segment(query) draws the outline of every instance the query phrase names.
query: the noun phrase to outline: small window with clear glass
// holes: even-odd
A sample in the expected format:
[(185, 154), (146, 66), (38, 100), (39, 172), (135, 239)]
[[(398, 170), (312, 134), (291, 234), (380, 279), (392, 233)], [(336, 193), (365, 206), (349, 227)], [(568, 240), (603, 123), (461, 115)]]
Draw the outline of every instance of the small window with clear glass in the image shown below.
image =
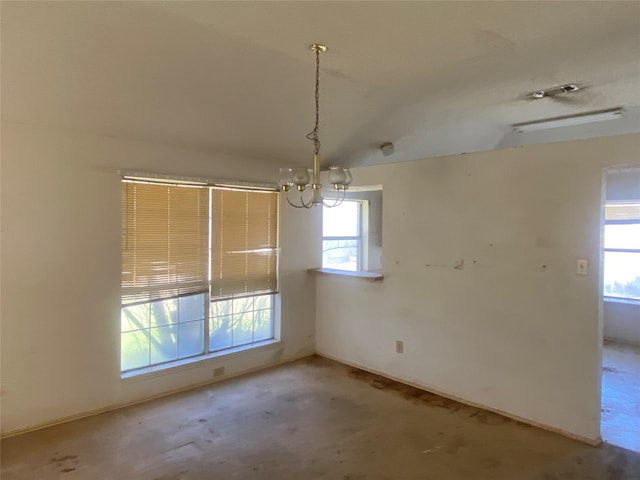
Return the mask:
[(640, 300), (640, 203), (624, 202), (608, 203), (605, 207), (604, 248), (604, 296), (632, 300)]
[(332, 268), (341, 270), (356, 271), (361, 270), (362, 258), (362, 200), (346, 200), (336, 207), (323, 207), (323, 268)]

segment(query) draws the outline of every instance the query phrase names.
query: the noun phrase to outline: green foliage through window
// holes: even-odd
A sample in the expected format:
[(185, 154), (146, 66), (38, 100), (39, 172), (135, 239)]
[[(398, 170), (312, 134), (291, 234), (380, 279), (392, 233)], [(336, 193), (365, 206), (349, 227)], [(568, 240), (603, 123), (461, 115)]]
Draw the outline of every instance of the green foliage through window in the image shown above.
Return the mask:
[[(137, 369), (254, 343), (273, 338), (273, 294), (210, 302), (208, 321), (205, 323), (207, 294), (202, 293), (176, 299), (164, 300), (123, 307), (121, 313), (121, 370), (125, 371)], [(205, 335), (209, 338), (205, 343)]]

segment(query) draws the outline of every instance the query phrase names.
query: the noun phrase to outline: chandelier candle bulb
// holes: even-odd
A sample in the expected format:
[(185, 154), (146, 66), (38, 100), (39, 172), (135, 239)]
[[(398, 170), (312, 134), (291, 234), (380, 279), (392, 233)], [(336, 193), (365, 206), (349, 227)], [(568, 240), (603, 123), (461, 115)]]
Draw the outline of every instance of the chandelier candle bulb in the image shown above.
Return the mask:
[(293, 173), (291, 168), (280, 168), (279, 184), (281, 191), (289, 191), (290, 187), (293, 183)]
[(294, 168), (293, 171), (293, 182), (298, 188), (298, 190), (303, 191), (308, 183), (310, 178), (308, 170), (305, 168)]
[(329, 169), (329, 180), (332, 185), (337, 189), (337, 187), (343, 184), (346, 179), (346, 175), (344, 171), (341, 167), (337, 166), (330, 166)]
[(352, 181), (352, 176), (350, 170), (351, 169), (345, 168), (343, 171), (345, 175), (345, 179), (343, 183), (344, 187), (346, 190), (351, 183)]

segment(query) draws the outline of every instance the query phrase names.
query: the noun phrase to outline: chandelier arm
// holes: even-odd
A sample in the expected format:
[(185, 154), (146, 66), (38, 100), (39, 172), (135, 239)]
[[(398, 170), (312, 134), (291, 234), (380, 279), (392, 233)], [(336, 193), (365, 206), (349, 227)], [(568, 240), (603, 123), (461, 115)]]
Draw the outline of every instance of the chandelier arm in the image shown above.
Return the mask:
[(288, 203), (295, 208), (302, 208), (309, 209), (313, 207), (314, 205), (313, 201), (313, 197), (311, 198), (309, 202), (305, 202), (303, 197), (303, 193), (301, 191), (300, 193), (300, 204), (298, 205), (292, 203), (288, 196), (288, 192), (285, 192), (285, 197)]
[(304, 202), (302, 205), (297, 205), (291, 202), (288, 196), (288, 192), (285, 192), (285, 197), (287, 201), (289, 204), (290, 205), (295, 208), (307, 208), (304, 206)]
[[(339, 190), (338, 195), (338, 196), (333, 204), (328, 204), (323, 201), (323, 205), (328, 208), (333, 208), (338, 206), (341, 205), (346, 197), (346, 191), (344, 190)], [(342, 192), (342, 198), (340, 198), (341, 194)]]
[(314, 206), (313, 199), (313, 195), (311, 198), (309, 202), (307, 203), (304, 202), (302, 192), (300, 192), (300, 196), (301, 204), (302, 204), (304, 208), (309, 209), (313, 207)]

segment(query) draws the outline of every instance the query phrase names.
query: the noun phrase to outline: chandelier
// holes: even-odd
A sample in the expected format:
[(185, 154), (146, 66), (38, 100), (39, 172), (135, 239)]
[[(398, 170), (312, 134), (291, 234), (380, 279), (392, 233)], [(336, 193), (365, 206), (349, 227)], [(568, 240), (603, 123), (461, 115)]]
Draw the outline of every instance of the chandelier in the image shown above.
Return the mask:
[[(280, 174), (279, 185), (280, 189), (285, 195), (288, 203), (295, 208), (311, 208), (317, 205), (332, 207), (338, 206), (344, 199), (348, 187), (352, 180), (349, 169), (336, 166), (329, 166), (329, 181), (338, 196), (329, 204), (324, 202), (321, 192), (319, 154), (320, 150), (319, 129), (319, 89), (320, 53), (326, 52), (326, 45), (314, 43), (308, 48), (316, 54), (315, 97), (315, 128), (305, 137), (314, 143), (313, 168), (309, 169), (303, 167), (293, 168), (280, 168)], [(290, 195), (295, 198), (290, 199)]]

